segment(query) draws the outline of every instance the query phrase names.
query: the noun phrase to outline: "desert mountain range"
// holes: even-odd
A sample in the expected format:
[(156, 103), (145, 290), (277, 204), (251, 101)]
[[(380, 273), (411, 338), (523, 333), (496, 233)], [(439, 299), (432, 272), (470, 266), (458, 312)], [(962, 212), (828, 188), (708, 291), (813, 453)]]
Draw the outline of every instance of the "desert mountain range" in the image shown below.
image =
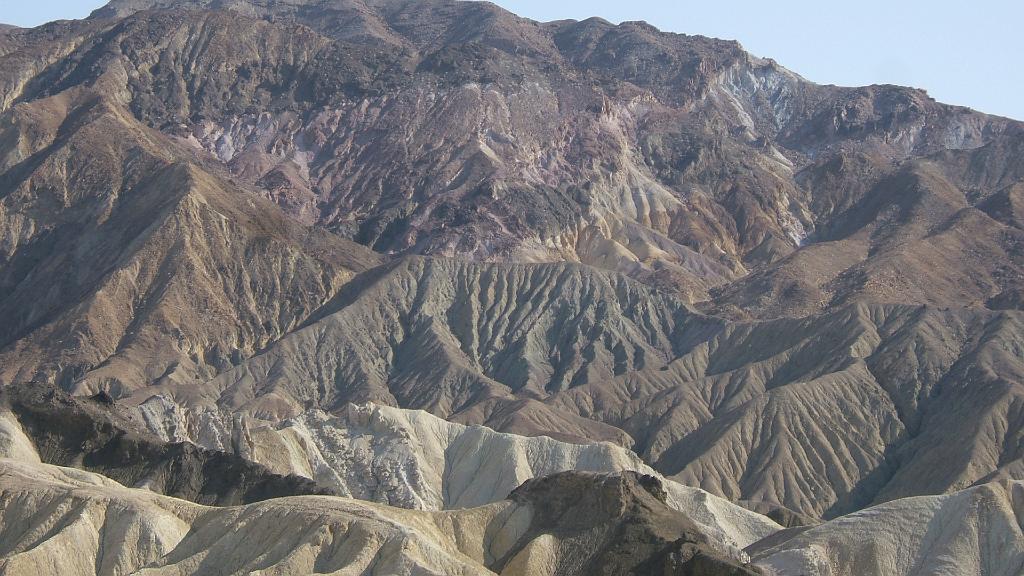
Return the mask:
[(920, 89), (819, 86), (733, 42), (662, 32), (643, 22), (530, 21), (485, 2), (446, 0), (114, 0), (85, 19), (0, 32), (0, 574), (325, 574), (1020, 575), (1024, 564), (1024, 123), (937, 102)]

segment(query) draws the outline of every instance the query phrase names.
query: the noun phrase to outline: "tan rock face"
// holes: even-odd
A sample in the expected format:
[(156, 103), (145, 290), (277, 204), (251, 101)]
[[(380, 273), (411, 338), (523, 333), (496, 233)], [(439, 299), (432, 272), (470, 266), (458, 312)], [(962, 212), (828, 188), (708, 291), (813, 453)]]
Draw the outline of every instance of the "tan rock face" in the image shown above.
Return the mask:
[(1017, 481), (982, 485), (948, 495), (911, 498), (889, 502), (821, 525), (806, 531), (781, 544), (758, 553), (757, 564), (770, 573), (782, 575), (905, 574), (911, 573), (986, 574), (1018, 574), (1024, 562), (1024, 549), (1020, 521), (1023, 484)]

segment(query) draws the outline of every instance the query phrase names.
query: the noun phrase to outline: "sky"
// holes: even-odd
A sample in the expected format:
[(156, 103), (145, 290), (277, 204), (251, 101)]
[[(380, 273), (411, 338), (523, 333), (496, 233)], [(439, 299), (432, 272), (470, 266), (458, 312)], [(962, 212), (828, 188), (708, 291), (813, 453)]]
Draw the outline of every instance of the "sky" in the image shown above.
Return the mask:
[[(738, 40), (752, 54), (773, 59), (813, 82), (851, 86), (887, 83), (923, 88), (938, 100), (1024, 121), (1024, 0), (854, 0), (842, 3), (831, 0), (496, 0), (498, 4), (522, 16), (538, 20), (575, 19), (599, 16), (616, 23), (628, 20), (644, 20), (666, 31)], [(59, 18), (82, 18), (105, 1), (101, 0), (0, 0), (0, 22), (28, 27)]]

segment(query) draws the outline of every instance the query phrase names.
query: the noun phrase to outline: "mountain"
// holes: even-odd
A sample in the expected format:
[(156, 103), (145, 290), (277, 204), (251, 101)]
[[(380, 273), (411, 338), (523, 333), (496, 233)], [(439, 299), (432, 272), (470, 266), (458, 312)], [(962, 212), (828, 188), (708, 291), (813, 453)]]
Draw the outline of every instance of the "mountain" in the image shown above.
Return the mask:
[[(1020, 260), (1012, 255), (1019, 229), (990, 216), (987, 201), (1019, 178), (1021, 124), (935, 103), (920, 91), (887, 86), (851, 89), (817, 86), (768, 61), (748, 56), (736, 43), (662, 33), (638, 22), (614, 26), (599, 20), (542, 24), (520, 19), (490, 4), (433, 0), (426, 2), (122, 2), (97, 11), (89, 25), (109, 29), (51, 72), (53, 81), (35, 88), (45, 92), (62, 81), (94, 82), (107, 66), (124, 68), (127, 78), (118, 89), (138, 119), (203, 149), (303, 222), (315, 223), (381, 251), (468, 256), (478, 260), (573, 261), (615, 270), (741, 315), (805, 314), (860, 295), (887, 302), (980, 305), (1018, 287)], [(953, 267), (969, 282), (936, 277)]]
[[(936, 102), (923, 91), (895, 86), (819, 86), (733, 42), (662, 32), (643, 22), (528, 21), (488, 3), (438, 0), (115, 0), (85, 20), (0, 30), (0, 383), (11, 409), (0, 422), (9, 458), (1, 461), (0, 572), (116, 573), (381, 570), (402, 573), (744, 573), (775, 570), (831, 573), (1012, 573), (1020, 547), (1015, 482), (1024, 480), (1023, 251), (1024, 123)], [(47, 549), (81, 545), (75, 566), (44, 564)], [(306, 494), (334, 491), (363, 501)]]

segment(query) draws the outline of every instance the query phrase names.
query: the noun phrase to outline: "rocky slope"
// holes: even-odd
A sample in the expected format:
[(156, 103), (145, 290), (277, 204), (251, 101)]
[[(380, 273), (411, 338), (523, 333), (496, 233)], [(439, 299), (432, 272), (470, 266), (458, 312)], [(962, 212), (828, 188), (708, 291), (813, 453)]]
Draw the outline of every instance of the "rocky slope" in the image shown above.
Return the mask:
[(766, 572), (779, 575), (828, 576), (871, 574), (943, 574), (956, 575), (979, 574), (1012, 576), (1024, 570), (1024, 534), (1021, 523), (1024, 485), (1015, 481), (982, 485), (949, 495), (908, 498), (881, 505), (834, 520), (808, 530), (779, 545), (757, 553), (758, 563)]
[[(815, 317), (755, 322), (726, 322), (691, 312), (682, 302), (620, 276), (564, 265), (485, 265), (446, 260), (411, 259), (400, 262), (324, 309), (329, 313), (202, 386), (163, 387), (172, 402), (195, 408), (213, 407), (274, 422), (300, 415), (311, 406), (330, 411), (366, 401), (428, 410), (442, 417), (520, 434), (545, 434), (576, 441), (606, 439), (631, 447), (664, 474), (733, 499), (766, 501), (812, 517), (832, 517), (892, 498), (962, 489), (1022, 456), (1017, 439), (1024, 429), (1020, 412), (1022, 331), (1020, 312), (854, 304)], [(134, 401), (143, 402), (153, 391), (147, 388)]]

